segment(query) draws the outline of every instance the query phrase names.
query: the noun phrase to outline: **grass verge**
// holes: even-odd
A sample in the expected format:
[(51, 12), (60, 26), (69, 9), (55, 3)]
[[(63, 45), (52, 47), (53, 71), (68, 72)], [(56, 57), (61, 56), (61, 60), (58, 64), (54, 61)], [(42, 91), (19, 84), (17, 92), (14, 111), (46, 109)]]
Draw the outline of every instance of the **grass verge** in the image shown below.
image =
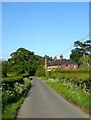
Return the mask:
[(2, 116), (2, 120), (11, 118), (15, 119), (15, 118), (17, 114), (17, 112), (24, 100), (24, 97), (20, 97), (17, 101), (17, 102), (9, 104), (5, 106), (5, 109)]
[(89, 104), (90, 93), (86, 93), (82, 90), (81, 90), (78, 88), (71, 85), (67, 83), (55, 82), (53, 82), (48, 79), (48, 80), (44, 78), (42, 79), (45, 80), (49, 87), (50, 86), (52, 88), (58, 93), (69, 101), (76, 104), (77, 105), (82, 109), (86, 111), (87, 112), (89, 112), (89, 109), (91, 112), (91, 106)]

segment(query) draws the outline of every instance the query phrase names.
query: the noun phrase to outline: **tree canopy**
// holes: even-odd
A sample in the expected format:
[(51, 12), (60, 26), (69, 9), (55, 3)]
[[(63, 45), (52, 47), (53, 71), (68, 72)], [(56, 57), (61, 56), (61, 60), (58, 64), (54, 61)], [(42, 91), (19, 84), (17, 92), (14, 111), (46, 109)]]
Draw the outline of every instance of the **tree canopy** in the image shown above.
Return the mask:
[(43, 57), (38, 55), (35, 55), (33, 51), (30, 51), (24, 48), (20, 48), (18, 49), (14, 52), (10, 54), (11, 58), (6, 61), (3, 61), (2, 64), (2, 73), (3, 77), (7, 77), (7, 75), (14, 74), (12, 75), (26, 74), (26, 73), (32, 76), (35, 75), (39, 76), (43, 76), (45, 73), (44, 65), (45, 63), (45, 58), (47, 58), (47, 61), (49, 64), (52, 59), (52, 57), (47, 56), (47, 55)]
[(82, 54), (84, 54), (91, 55), (91, 40), (86, 40), (88, 41), (82, 42), (78, 41), (74, 42), (74, 45), (78, 51)]
[(79, 66), (84, 69), (85, 67), (86, 69), (88, 65), (89, 67), (91, 56), (91, 40), (86, 40), (85, 42), (75, 41), (74, 43), (75, 49), (72, 50), (70, 56), (71, 59), (77, 63), (78, 63)]
[(44, 58), (40, 56), (34, 54), (34, 52), (32, 52), (24, 48), (20, 48), (16, 50), (16, 52), (11, 53), (10, 57), (11, 55), (11, 57), (12, 58), (8, 59), (7, 64), (7, 71), (8, 73), (13, 72), (17, 73), (15, 74), (20, 74), (27, 73), (31, 75), (34, 75), (36, 71), (38, 68), (42, 68), (44, 65)]

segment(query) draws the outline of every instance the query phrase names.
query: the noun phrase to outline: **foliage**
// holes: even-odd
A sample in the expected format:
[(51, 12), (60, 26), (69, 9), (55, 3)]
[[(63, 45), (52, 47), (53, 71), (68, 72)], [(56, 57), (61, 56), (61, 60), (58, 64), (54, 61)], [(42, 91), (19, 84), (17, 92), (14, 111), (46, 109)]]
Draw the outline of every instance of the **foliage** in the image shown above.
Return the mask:
[(23, 96), (19, 98), (16, 102), (7, 104), (5, 107), (5, 111), (4, 109), (2, 116), (2, 120), (7, 119), (14, 118), (14, 120), (17, 114), (17, 112), (24, 100), (24, 96)]
[(2, 78), (2, 86), (3, 84), (4, 83), (10, 83), (8, 84), (18, 82), (23, 82), (23, 78), (22, 75), (17, 75), (19, 76), (16, 76), (12, 77), (14, 76), (10, 77)]
[(15, 96), (16, 98), (15, 91), (11, 90), (13, 91), (7, 90), (6, 90), (2, 92), (2, 101), (4, 106), (6, 103), (12, 103), (12, 101), (15, 102)]
[(19, 48), (15, 53), (14, 51), (11, 55), (11, 57), (12, 58), (8, 59), (8, 66), (7, 67), (8, 73), (12, 73), (11, 72), (18, 74), (16, 75), (21, 74), (25, 74), (26, 72), (32, 76), (35, 74), (37, 68), (41, 66), (44, 66), (44, 58), (40, 56), (34, 54), (34, 52), (30, 52), (30, 51), (23, 48)]
[(77, 63), (78, 63), (78, 67), (80, 65), (79, 61), (82, 56), (82, 55), (79, 50), (75, 49), (74, 49), (71, 51), (70, 58), (71, 59)]
[(85, 70), (81, 70), (73, 71), (69, 70), (71, 71), (67, 70), (69, 71), (60, 70), (56, 70), (54, 71), (49, 71), (49, 77), (59, 78), (60, 77), (71, 77), (80, 79), (81, 77), (82, 79), (85, 78), (83, 79), (89, 78), (89, 71)]
[(90, 78), (89, 71), (59, 71), (55, 70), (57, 71), (52, 71), (50, 72), (50, 76), (48, 77), (52, 78), (57, 79), (61, 82), (69, 83), (77, 87), (79, 87), (79, 89), (82, 89), (86, 92), (90, 92), (90, 87), (89, 83), (91, 82)]
[(44, 57), (37, 55), (34, 54), (34, 52), (32, 52), (24, 48), (20, 48), (18, 49), (10, 55), (11, 57), (11, 58), (7, 60), (9, 61), (4, 61), (2, 65), (3, 71), (2, 73), (3, 77), (7, 77), (16, 76), (20, 74), (24, 74), (22, 75), (27, 74), (33, 76), (36, 74), (37, 76), (41, 76), (43, 75), (44, 77), (44, 71), (45, 57), (47, 60), (48, 65), (52, 60), (52, 57), (50, 57), (47, 55), (44, 56)]
[(90, 63), (91, 65), (90, 60), (91, 59), (88, 55), (84, 55), (80, 58), (79, 62), (80, 64), (79, 68), (82, 70), (87, 69), (85, 70), (90, 70)]
[(36, 70), (36, 74), (35, 75), (39, 77), (43, 77), (45, 74), (45, 70), (42, 66), (42, 69), (41, 67)]
[(7, 65), (8, 65), (7, 61), (2, 61), (2, 77), (7, 77)]
[(45, 55), (44, 58), (45, 59), (47, 60), (47, 64), (48, 64), (53, 60), (52, 57), (51, 57), (47, 55)]
[(82, 59), (83, 59), (83, 55), (87, 55), (89, 58), (90, 60), (91, 58), (91, 40), (88, 40), (84, 42), (76, 41), (74, 42), (75, 50), (74, 48), (71, 52), (70, 58), (74, 61), (78, 63), (78, 65), (82, 65), (80, 66), (85, 65), (79, 61)]
[(30, 88), (31, 82), (29, 78), (24, 78), (21, 76), (17, 76), (15, 77), (16, 76), (8, 78), (3, 78), (2, 83), (2, 110), (3, 114), (6, 113), (7, 113), (6, 108), (7, 105), (10, 104), (16, 103), (17, 101), (20, 97), (24, 97), (26, 95)]
[(74, 42), (74, 44), (80, 52), (80, 53), (84, 54), (88, 54), (86, 55), (91, 54), (91, 40), (86, 40), (88, 41), (82, 42), (78, 41)]

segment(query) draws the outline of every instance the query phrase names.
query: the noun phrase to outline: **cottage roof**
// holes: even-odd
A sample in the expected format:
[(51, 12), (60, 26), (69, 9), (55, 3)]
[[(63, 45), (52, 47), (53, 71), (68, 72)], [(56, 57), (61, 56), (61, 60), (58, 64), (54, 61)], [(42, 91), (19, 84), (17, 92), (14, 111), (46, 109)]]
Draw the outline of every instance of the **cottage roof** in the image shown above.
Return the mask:
[(53, 61), (47, 66), (53, 66), (65, 64), (67, 65), (71, 64), (76, 65), (76, 63), (70, 59), (66, 60), (68, 59), (61, 59), (63, 60), (58, 59), (58, 60)]

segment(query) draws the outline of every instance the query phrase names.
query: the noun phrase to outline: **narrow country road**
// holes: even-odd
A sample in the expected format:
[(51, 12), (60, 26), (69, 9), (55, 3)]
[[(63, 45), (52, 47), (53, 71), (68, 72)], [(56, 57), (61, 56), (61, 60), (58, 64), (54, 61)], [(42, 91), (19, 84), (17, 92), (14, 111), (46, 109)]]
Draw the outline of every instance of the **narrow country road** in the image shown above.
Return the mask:
[(32, 82), (32, 86), (22, 106), (21, 107), (17, 116), (17, 118), (89, 118), (89, 116), (81, 111), (79, 108), (71, 104), (65, 100), (60, 96), (53, 90), (46, 85), (43, 81), (38, 78), (33, 78)]

